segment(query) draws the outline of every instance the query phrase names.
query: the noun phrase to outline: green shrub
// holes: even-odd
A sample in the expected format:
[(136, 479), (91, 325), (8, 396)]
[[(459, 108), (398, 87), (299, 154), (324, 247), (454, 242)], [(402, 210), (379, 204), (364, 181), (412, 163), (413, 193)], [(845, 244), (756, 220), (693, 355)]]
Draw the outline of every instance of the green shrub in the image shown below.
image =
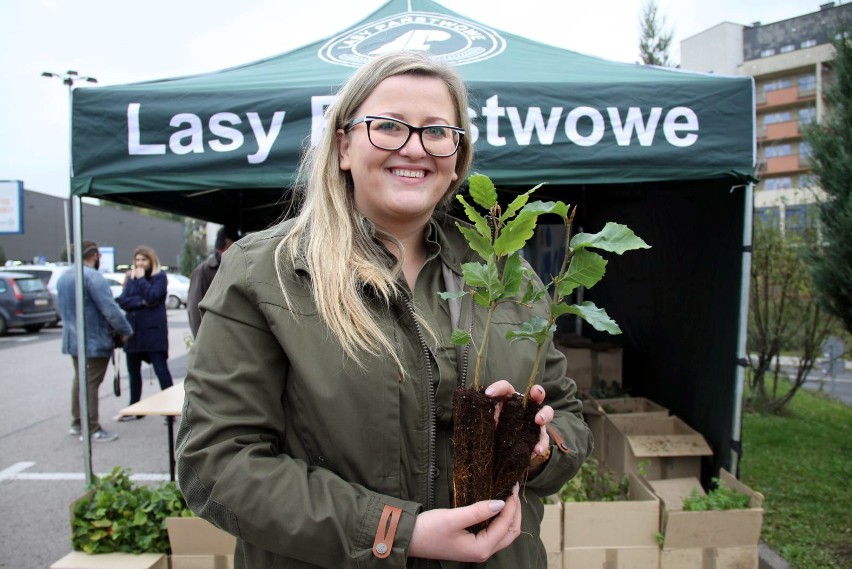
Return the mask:
[(628, 499), (629, 480), (626, 475), (619, 478), (612, 472), (603, 468), (596, 459), (590, 457), (581, 467), (576, 476), (565, 484), (559, 492), (559, 496), (563, 502), (614, 501), (623, 501)]
[(129, 470), (117, 467), (108, 475), (95, 481), (91, 498), (83, 498), (76, 504), (72, 521), (72, 548), (76, 551), (83, 551), (90, 554), (115, 552), (136, 553), (170, 553), (166, 522), (167, 517), (189, 517), (194, 515), (187, 507), (183, 497), (174, 482), (156, 486), (134, 485), (129, 477)]
[(750, 497), (721, 484), (718, 478), (712, 478), (715, 488), (705, 495), (699, 495), (697, 489), (693, 489), (690, 495), (683, 502), (683, 511), (697, 511), (720, 510), (745, 509), (749, 508)]

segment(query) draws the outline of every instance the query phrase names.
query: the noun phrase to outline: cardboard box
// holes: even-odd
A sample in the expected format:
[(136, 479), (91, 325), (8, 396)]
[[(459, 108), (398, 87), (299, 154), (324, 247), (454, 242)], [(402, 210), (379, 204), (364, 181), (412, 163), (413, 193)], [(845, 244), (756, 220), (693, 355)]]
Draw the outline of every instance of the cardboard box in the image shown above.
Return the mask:
[(596, 342), (592, 342), (583, 338), (572, 337), (560, 339), (555, 345), (558, 350), (565, 354), (567, 361), (566, 375), (576, 382), (579, 393), (588, 394), (596, 382), (603, 381), (610, 383), (622, 384), (622, 348), (613, 344)]
[(602, 464), (606, 461), (604, 422), (604, 416), (608, 414), (642, 414), (654, 416), (668, 416), (670, 413), (668, 409), (648, 399), (639, 397), (634, 398), (629, 397), (606, 399), (596, 399), (591, 397), (583, 403), (583, 416), (592, 433), (594, 441), (594, 448), (592, 456)]
[(551, 500), (556, 503), (550, 504), (544, 504), (544, 510), (540, 532), (540, 538), (544, 545), (547, 552), (561, 552), (562, 548), (562, 535), (563, 531), (562, 526), (563, 507), (558, 496), (551, 496)]
[(659, 549), (656, 539), (660, 526), (661, 505), (659, 499), (645, 481), (633, 474), (628, 474), (629, 482), (629, 496), (627, 501), (601, 502), (567, 502), (563, 504), (563, 551), (578, 549), (598, 549), (603, 550), (651, 547), (655, 549)]
[(712, 451), (703, 436), (676, 416), (656, 416), (621, 414), (605, 416), (605, 466), (617, 473), (631, 472), (639, 474), (641, 462), (647, 479), (652, 480), (676, 478), (701, 477), (701, 457), (712, 455)]
[(648, 482), (662, 501), (664, 510), (663, 519), (664, 545), (661, 554), (661, 569), (673, 569), (693, 566), (717, 569), (758, 569), (758, 547), (762, 525), (764, 497), (739, 481), (722, 468), (719, 478), (721, 484), (749, 497), (749, 508), (736, 510), (689, 512), (683, 511), (683, 499), (691, 494), (694, 488), (700, 495), (706, 495), (697, 478), (689, 478), (653, 481)]
[(195, 517), (175, 517), (166, 519), (167, 530), (172, 553), (171, 558), (171, 569), (233, 569), (234, 563), (233, 557), (236, 545), (236, 538), (232, 535), (217, 528), (204, 519)]
[(97, 554), (93, 555), (77, 551), (73, 551), (52, 564), (49, 569), (169, 569), (167, 555), (149, 553), (143, 554), (113, 553)]
[[(657, 546), (641, 548), (614, 548), (610, 549), (594, 548), (580, 548), (563, 551), (562, 560), (562, 569), (658, 569), (660, 561), (660, 550)], [(683, 567), (702, 567), (699, 566), (684, 565)]]

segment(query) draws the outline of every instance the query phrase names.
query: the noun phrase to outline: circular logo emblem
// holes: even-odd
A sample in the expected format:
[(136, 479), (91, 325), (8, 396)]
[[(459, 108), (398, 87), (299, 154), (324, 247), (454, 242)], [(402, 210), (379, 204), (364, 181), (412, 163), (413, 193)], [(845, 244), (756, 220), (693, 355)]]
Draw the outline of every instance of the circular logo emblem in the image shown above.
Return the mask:
[(462, 65), (485, 60), (501, 53), (505, 48), (505, 41), (497, 32), (477, 23), (451, 16), (425, 12), (407, 12), (359, 26), (332, 38), (320, 48), (318, 55), (323, 61), (357, 68), (374, 57), (391, 52), (405, 50), (417, 50), (426, 51), (436, 59), (452, 65)]

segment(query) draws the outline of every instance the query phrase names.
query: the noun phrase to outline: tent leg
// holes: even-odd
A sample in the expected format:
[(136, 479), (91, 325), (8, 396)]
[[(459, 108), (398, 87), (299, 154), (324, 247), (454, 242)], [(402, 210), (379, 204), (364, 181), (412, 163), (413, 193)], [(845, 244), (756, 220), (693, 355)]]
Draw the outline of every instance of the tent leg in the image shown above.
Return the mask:
[[(747, 362), (747, 341), (749, 300), (751, 272), (753, 229), (753, 199), (754, 185), (750, 183), (745, 186), (744, 198), (743, 253), (742, 257), (741, 284), (738, 335), (738, 362)], [(745, 366), (737, 364), (736, 371), (732, 433), (730, 465), (730, 471), (735, 477), (739, 477), (739, 463), (742, 452), (742, 421), (745, 375)]]
[(85, 477), (87, 488), (93, 484), (93, 478), (92, 455), (89, 420), (88, 395), (89, 386), (87, 371), (85, 322), (84, 291), (82, 247), (82, 198), (78, 196), (72, 196), (72, 207), (74, 238), (75, 302), (77, 346), (77, 355), (79, 386), (79, 399), (81, 422), (80, 421), (81, 430)]

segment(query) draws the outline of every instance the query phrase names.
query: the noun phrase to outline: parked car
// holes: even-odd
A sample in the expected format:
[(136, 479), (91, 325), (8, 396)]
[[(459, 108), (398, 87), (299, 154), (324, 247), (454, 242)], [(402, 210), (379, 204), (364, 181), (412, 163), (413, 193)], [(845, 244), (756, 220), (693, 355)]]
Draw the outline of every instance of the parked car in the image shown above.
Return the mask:
[[(176, 309), (186, 306), (189, 287), (189, 278), (179, 274), (167, 273), (168, 283), (166, 302), (167, 309)], [(104, 277), (108, 282), (112, 291), (113, 295), (116, 299), (120, 296), (126, 275), (126, 273), (104, 273)]]
[[(61, 276), (71, 265), (67, 263), (48, 263), (36, 265), (13, 265), (0, 267), (0, 271), (9, 272), (19, 272), (28, 274), (36, 277), (40, 279), (52, 296), (54, 308), (58, 306), (56, 285)], [(50, 326), (57, 326), (61, 320), (57, 309), (55, 321), (50, 323)]]
[(187, 301), (190, 279), (184, 275), (172, 273), (167, 273), (168, 279), (168, 289), (166, 303), (167, 308), (171, 309), (175, 309), (187, 306)]
[(21, 272), (1, 271), (0, 276), (0, 336), (5, 335), (9, 328), (22, 328), (29, 332), (37, 332), (46, 325), (58, 321), (58, 316), (52, 296), (42, 281), (36, 276)]

